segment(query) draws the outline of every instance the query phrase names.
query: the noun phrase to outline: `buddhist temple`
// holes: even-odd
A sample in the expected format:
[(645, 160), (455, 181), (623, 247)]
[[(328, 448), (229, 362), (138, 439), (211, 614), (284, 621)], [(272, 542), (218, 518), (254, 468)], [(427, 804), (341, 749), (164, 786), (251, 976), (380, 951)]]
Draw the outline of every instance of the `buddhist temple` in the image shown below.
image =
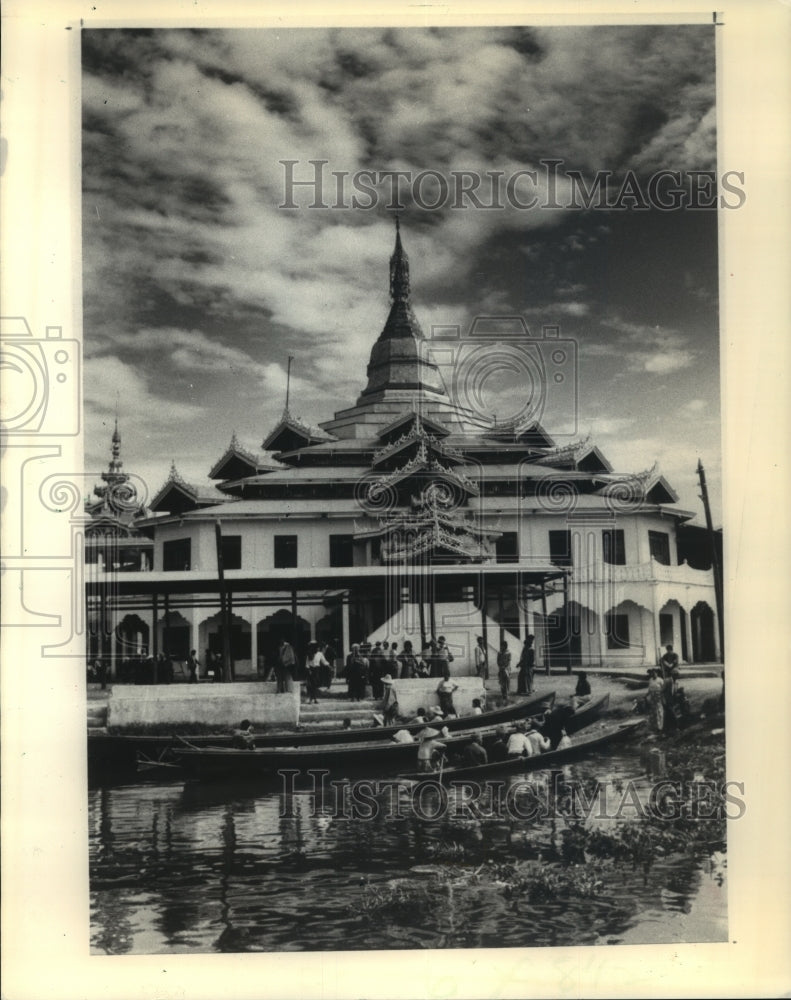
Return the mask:
[(109, 589), (95, 573), (88, 581), (89, 618), (111, 622), (104, 636), (92, 636), (93, 647), (114, 662), (128, 656), (163, 651), (184, 660), (191, 649), (229, 652), (233, 677), (259, 677), (273, 662), (280, 639), (288, 638), (302, 656), (309, 640), (332, 641), (347, 653), (351, 642), (411, 641), (418, 650), (433, 636), (444, 635), (454, 654), (454, 673), (473, 674), (476, 636), (484, 636), (492, 663), (503, 641), (518, 655), (526, 634), (535, 635), (538, 669), (592, 665), (634, 666), (655, 664), (661, 647), (672, 642), (684, 663), (714, 660), (719, 654), (712, 570), (698, 559), (693, 567), (685, 560), (684, 527), (694, 513), (677, 508), (677, 494), (655, 466), (636, 473), (618, 473), (590, 439), (556, 442), (535, 411), (504, 422), (476, 407), (448, 376), (436, 338), (425, 334), (412, 307), (409, 262), (398, 223), (390, 262), (388, 307), (383, 279), (382, 331), (374, 338), (358, 397), (315, 428), (300, 420), (289, 402), (276, 426), (262, 429), (260, 446), (244, 447), (234, 434), (224, 454), (207, 460), (208, 487), (186, 484), (174, 465), (147, 509), (128, 510), (120, 522), (107, 500), (124, 483), (117, 426), (109, 469), (89, 510), (98, 536), (113, 522), (146, 557), (103, 565), (103, 574), (115, 574)]

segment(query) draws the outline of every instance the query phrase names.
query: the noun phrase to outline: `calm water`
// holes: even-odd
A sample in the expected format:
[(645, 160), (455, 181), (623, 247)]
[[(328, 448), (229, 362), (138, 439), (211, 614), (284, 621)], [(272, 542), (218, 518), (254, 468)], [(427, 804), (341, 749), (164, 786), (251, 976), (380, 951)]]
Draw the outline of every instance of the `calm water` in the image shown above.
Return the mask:
[[(595, 893), (563, 892), (548, 900), (517, 899), (507, 886), (508, 875), (492, 864), (557, 872), (565, 820), (497, 818), (458, 823), (434, 821), (409, 809), (402, 820), (385, 814), (373, 820), (332, 818), (333, 808), (348, 800), (348, 789), (317, 799), (307, 789), (288, 794), (275, 785), (266, 790), (193, 784), (144, 782), (90, 789), (91, 947), (94, 954), (498, 947), (727, 940), (725, 859), (720, 850), (675, 853), (656, 859), (647, 869), (629, 862), (608, 863)], [(635, 751), (565, 767), (564, 776), (576, 781), (607, 776), (616, 790), (629, 778), (648, 784)], [(589, 863), (573, 870), (582, 874), (595, 869)]]

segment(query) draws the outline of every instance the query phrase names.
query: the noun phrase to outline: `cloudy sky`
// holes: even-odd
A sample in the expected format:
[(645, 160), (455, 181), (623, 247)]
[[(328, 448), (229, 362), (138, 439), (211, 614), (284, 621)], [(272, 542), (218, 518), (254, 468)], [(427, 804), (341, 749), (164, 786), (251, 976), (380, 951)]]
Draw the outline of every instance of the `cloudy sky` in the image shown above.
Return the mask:
[[(164, 481), (172, 458), (186, 479), (201, 484), (235, 430), (242, 444), (256, 451), (283, 411), (287, 356), (294, 355), (291, 411), (313, 424), (354, 403), (365, 383), (365, 366), (388, 312), (388, 263), (394, 236), (388, 184), (380, 186), (374, 208), (310, 208), (310, 191), (300, 188), (286, 210), (283, 160), (296, 160), (295, 177), (311, 177), (310, 159), (327, 160), (324, 202), (336, 201), (332, 171), (461, 171), (538, 171), (537, 195), (545, 197), (540, 160), (560, 159), (557, 201), (568, 205), (567, 171), (579, 171), (589, 185), (598, 171), (612, 171), (614, 193), (630, 170), (643, 186), (654, 172), (716, 170), (714, 31), (710, 26), (642, 27), (357, 30), (87, 30), (83, 32), (83, 217), (86, 468), (106, 467), (117, 399), (126, 470), (143, 476), (154, 493)], [(404, 187), (403, 238), (411, 262), (414, 308), (426, 333), (435, 324), (468, 326), (475, 315), (523, 315), (534, 338), (547, 323), (578, 344), (578, 430), (593, 438), (618, 471), (639, 472), (657, 461), (686, 508), (699, 514), (695, 466), (699, 455), (705, 463), (719, 523), (720, 449), (716, 210), (546, 208), (489, 210), (471, 205), (430, 210), (413, 202)], [(529, 198), (531, 182), (524, 180), (517, 197)], [(347, 176), (343, 197), (355, 194)]]

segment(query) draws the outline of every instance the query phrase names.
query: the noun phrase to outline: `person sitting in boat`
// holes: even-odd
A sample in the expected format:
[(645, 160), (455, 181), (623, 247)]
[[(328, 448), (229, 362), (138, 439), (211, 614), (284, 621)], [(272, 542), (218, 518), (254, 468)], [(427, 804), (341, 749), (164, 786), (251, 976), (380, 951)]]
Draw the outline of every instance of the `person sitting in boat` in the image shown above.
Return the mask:
[(573, 745), (571, 739), (564, 728), (561, 733), (561, 736), (556, 748), (554, 749), (564, 750), (569, 748)]
[(418, 750), (418, 771), (423, 772), (430, 772), (435, 770), (442, 755), (441, 752), (447, 745), (439, 740), (440, 732), (435, 729), (428, 727), (419, 733), (420, 744)]
[(496, 732), (496, 738), (490, 747), (489, 754), (491, 761), (502, 761), (508, 758), (507, 743), (508, 732), (507, 727), (502, 725), (497, 727)]
[(472, 715), (479, 715), (483, 714), (481, 699), (477, 698), (473, 699), (472, 706)]
[(525, 725), (525, 737), (530, 747), (530, 751), (528, 756), (534, 756), (550, 749), (551, 747), (550, 741), (536, 729), (532, 721), (528, 721)]
[(255, 742), (253, 734), (253, 728), (250, 720), (244, 719), (240, 724), (239, 728), (235, 730), (232, 739), (232, 746), (237, 749), (250, 750), (255, 749)]
[(570, 719), (575, 714), (575, 710), (571, 704), (562, 704), (553, 708), (545, 717), (543, 722), (540, 726), (541, 733), (549, 740), (552, 749), (556, 748), (563, 732)]
[(456, 714), (453, 702), (453, 693), (458, 689), (458, 685), (447, 679), (443, 679), (439, 684), (437, 688), (437, 693), (439, 700), (440, 709), (444, 715)]
[(488, 755), (482, 744), (481, 734), (475, 733), (472, 737), (471, 741), (464, 750), (463, 757), (464, 764), (474, 766), (488, 763)]
[(439, 705), (431, 705), (428, 710), (429, 722), (438, 722), (444, 718), (444, 714), (442, 710)]
[(411, 732), (407, 729), (401, 729), (394, 733), (392, 739), (398, 743), (411, 743), (415, 741)]
[(418, 707), (416, 716), (410, 721), (413, 723), (418, 723), (425, 724), (427, 720), (427, 713), (424, 707)]
[(591, 693), (591, 688), (585, 671), (580, 671), (577, 675), (577, 683), (575, 689), (573, 702), (575, 708), (585, 703), (590, 699)]
[(525, 732), (525, 725), (521, 724), (508, 738), (507, 747), (507, 756), (511, 758), (521, 756), (526, 757), (532, 755), (532, 748)]

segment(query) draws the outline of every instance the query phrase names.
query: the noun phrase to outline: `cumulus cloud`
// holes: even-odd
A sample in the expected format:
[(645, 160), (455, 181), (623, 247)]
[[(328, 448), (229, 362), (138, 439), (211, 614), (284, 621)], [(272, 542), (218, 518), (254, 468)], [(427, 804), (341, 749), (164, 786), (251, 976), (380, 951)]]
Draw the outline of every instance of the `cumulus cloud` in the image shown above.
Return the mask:
[[(283, 407), (286, 357), (293, 354), (292, 404), (314, 423), (353, 402), (365, 382), (367, 356), (387, 316), (388, 259), (394, 240), (388, 183), (379, 184), (376, 209), (284, 209), (284, 160), (296, 160), (299, 179), (310, 176), (309, 160), (325, 160), (323, 198), (334, 204), (337, 172), (372, 170), (500, 171), (507, 176), (555, 156), (563, 162), (555, 193), (561, 203), (569, 192), (563, 171), (576, 168), (589, 180), (599, 170), (709, 169), (714, 160), (714, 29), (689, 26), (645, 27), (549, 28), (85, 31), (83, 35), (84, 309), (88, 435), (92, 455), (103, 454), (105, 424), (115, 402), (111, 383), (122, 386), (121, 410), (146, 449), (177, 450), (199, 475), (198, 446), (186, 431), (202, 407), (225, 402), (201, 447), (221, 449), (234, 426), (256, 447)], [(679, 328), (657, 330), (646, 313), (599, 324), (609, 313), (598, 275), (579, 278), (579, 267), (606, 253), (611, 226), (602, 215), (571, 224), (565, 211), (466, 210), (418, 211), (407, 196), (403, 237), (413, 265), (413, 304), (427, 335), (434, 324), (468, 326), (475, 313), (528, 313), (538, 325), (557, 315), (586, 326), (580, 350), (588, 359), (616, 360), (620, 371), (648, 380), (688, 370), (697, 360), (696, 349)], [(693, 265), (684, 280), (687, 293), (705, 305), (706, 291)], [(551, 193), (546, 172), (538, 171), (537, 195), (546, 200)], [(316, 194), (304, 186), (294, 194), (302, 207)]]

